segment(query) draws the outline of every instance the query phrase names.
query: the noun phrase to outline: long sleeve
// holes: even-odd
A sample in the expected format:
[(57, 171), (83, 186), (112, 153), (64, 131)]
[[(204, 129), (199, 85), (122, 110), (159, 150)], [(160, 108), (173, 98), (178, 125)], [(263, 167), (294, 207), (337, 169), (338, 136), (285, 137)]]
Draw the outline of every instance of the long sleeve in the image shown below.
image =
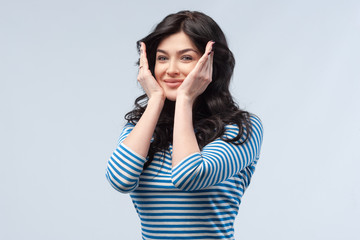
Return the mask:
[[(246, 143), (239, 145), (227, 142), (219, 138), (205, 146), (200, 153), (194, 153), (184, 159), (172, 169), (172, 181), (175, 187), (187, 191), (192, 191), (202, 189), (219, 183), (224, 181), (238, 173), (245, 168), (255, 164), (259, 158), (263, 135), (263, 127), (261, 122), (256, 116), (251, 116), (252, 130), (250, 138)], [(233, 125), (226, 125), (225, 132), (223, 138), (232, 138), (236, 136), (239, 130), (237, 126)]]
[(147, 159), (137, 154), (129, 148), (124, 144), (122, 143), (123, 141), (131, 131), (133, 128), (135, 126), (129, 123), (125, 125), (125, 126), (119, 138), (118, 146), (112, 154), (108, 161), (106, 173), (106, 177), (109, 182), (113, 188), (120, 192), (125, 193), (131, 192), (136, 189), (139, 183), (139, 177), (143, 169), (143, 167)]

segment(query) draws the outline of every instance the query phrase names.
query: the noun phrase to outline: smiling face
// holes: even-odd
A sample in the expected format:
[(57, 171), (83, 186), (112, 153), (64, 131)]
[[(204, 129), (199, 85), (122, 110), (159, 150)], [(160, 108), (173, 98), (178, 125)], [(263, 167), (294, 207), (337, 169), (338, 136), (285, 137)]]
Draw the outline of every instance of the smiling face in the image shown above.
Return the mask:
[(165, 38), (159, 43), (156, 54), (155, 69), (154, 68), (155, 77), (159, 84), (164, 89), (165, 95), (168, 100), (175, 101), (177, 94), (177, 89), (181, 84), (182, 82), (195, 66), (201, 56), (201, 54), (195, 46), (189, 37), (184, 33), (184, 32), (180, 32), (169, 36)]

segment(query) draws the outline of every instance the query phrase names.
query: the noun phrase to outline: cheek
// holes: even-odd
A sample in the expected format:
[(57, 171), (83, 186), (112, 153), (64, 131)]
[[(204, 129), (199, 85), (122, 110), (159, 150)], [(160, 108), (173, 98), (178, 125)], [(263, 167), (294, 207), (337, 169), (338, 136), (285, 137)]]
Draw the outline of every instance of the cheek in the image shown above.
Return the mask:
[(156, 81), (158, 78), (159, 74), (159, 70), (157, 66), (155, 64), (154, 72)]
[(190, 64), (189, 63), (186, 67), (185, 69), (184, 67), (184, 72), (187, 76), (195, 67), (197, 62), (194, 63)]
[(164, 72), (163, 67), (161, 65), (155, 64), (154, 71), (156, 81), (157, 80), (159, 80)]

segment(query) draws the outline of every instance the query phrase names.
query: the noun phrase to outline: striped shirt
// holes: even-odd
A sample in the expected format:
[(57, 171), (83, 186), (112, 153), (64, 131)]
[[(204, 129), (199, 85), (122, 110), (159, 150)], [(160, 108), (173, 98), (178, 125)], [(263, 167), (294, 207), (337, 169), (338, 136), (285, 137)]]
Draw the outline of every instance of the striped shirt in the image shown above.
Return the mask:
[(142, 239), (166, 239), (170, 240), (181, 239), (212, 239), (234, 239), (234, 230), (233, 225), (245, 190), (249, 184), (259, 157), (263, 134), (263, 128), (260, 120), (256, 116), (251, 116), (252, 132), (248, 141), (241, 145), (225, 142), (224, 138), (234, 138), (240, 129), (235, 125), (226, 125), (224, 135), (203, 147), (200, 153), (194, 153), (184, 159), (176, 166), (172, 167), (172, 147), (170, 143), (169, 149), (156, 153), (153, 160), (147, 168), (142, 170), (147, 159), (141, 156), (122, 143), (134, 127), (131, 123), (126, 124), (120, 136), (118, 145), (108, 161), (106, 176), (112, 187), (123, 193), (130, 193), (133, 203), (141, 221), (142, 233)]

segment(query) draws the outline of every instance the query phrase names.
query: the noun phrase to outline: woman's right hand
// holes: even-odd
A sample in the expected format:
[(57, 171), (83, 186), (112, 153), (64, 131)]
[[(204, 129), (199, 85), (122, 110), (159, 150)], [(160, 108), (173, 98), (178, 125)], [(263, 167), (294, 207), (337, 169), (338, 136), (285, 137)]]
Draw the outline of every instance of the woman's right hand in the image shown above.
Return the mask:
[(140, 61), (139, 72), (137, 78), (138, 81), (141, 85), (149, 99), (153, 98), (154, 97), (159, 97), (163, 100), (165, 100), (165, 96), (164, 91), (160, 85), (158, 83), (154, 77), (149, 69), (148, 60), (147, 60), (145, 43), (141, 42), (140, 45)]
[[(164, 91), (153, 76), (149, 69), (148, 62), (146, 55), (146, 47), (144, 43), (140, 43), (140, 63), (138, 76), (137, 78), (148, 97), (147, 105), (145, 110), (130, 133), (123, 142), (124, 145), (145, 159), (148, 155), (150, 144), (161, 112), (164, 105), (165, 97)], [(129, 163), (130, 165), (133, 163)]]

